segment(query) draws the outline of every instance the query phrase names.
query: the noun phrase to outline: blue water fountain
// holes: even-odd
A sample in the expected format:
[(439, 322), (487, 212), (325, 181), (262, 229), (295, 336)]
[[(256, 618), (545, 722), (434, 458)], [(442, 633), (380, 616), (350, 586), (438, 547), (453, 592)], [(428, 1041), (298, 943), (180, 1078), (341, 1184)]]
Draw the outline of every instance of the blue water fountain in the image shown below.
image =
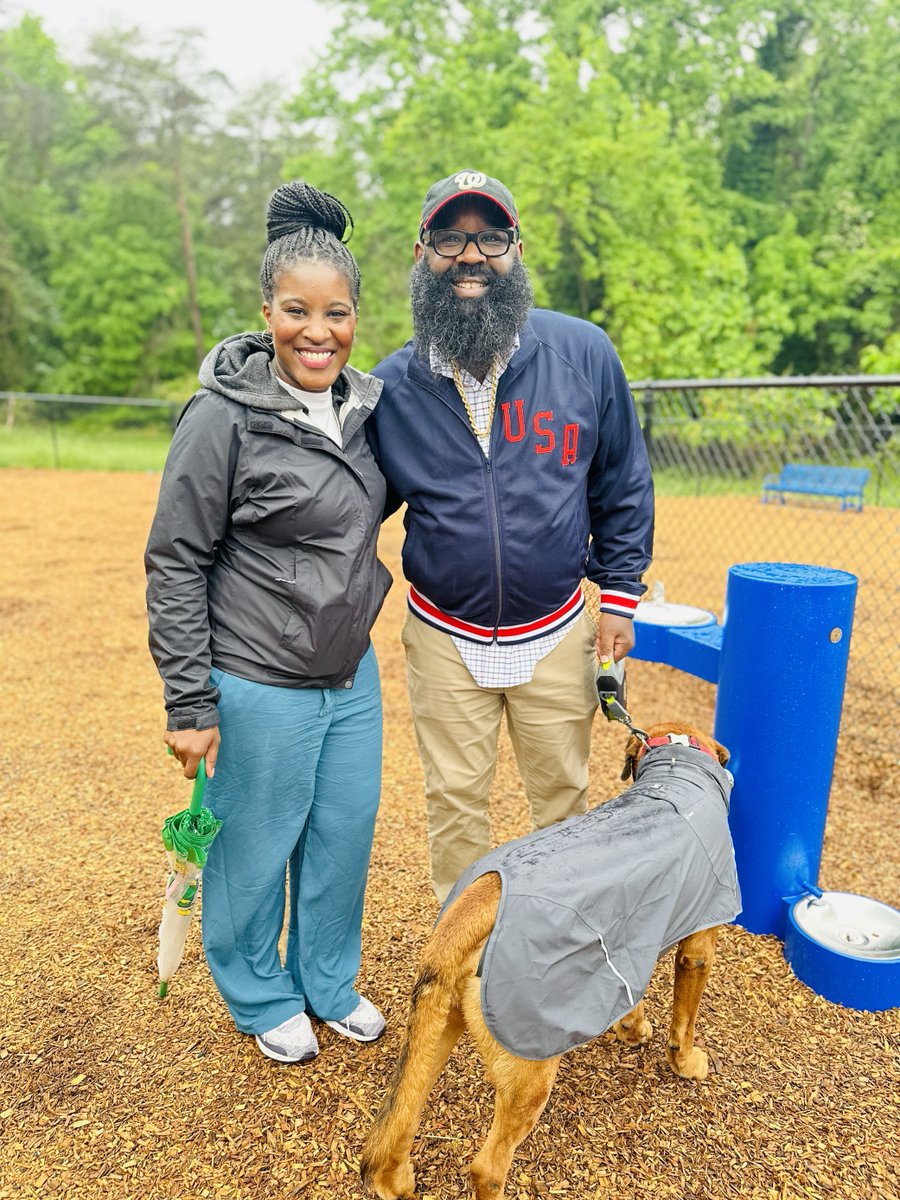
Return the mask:
[(900, 1005), (900, 912), (876, 900), (847, 893), (822, 891), (817, 884), (846, 676), (857, 581), (849, 572), (805, 564), (760, 562), (734, 565), (729, 569), (724, 623), (703, 608), (669, 603), (660, 595), (638, 606), (632, 658), (665, 663), (717, 685), (714, 734), (731, 752), (729, 767), (735, 779), (729, 816), (744, 906), (736, 922), (754, 933), (775, 934), (783, 940), (785, 957), (797, 977), (827, 1000), (858, 1010), (879, 1011)]

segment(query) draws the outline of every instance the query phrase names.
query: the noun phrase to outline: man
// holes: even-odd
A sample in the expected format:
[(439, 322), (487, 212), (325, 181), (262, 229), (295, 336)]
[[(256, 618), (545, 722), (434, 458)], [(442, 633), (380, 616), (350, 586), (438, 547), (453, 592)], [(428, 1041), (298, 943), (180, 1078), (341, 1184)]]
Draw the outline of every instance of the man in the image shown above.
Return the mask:
[[(506, 186), (480, 172), (461, 171), (432, 185), (425, 197), (411, 283), (414, 340), (375, 368), (386, 386), (366, 429), (393, 496), (393, 509), (406, 502), (403, 568), (411, 587), (404, 634), (410, 699), (424, 773), (434, 891), (442, 902), (462, 870), (490, 848), (488, 794), (494, 772), (501, 715), (504, 711), (535, 827), (541, 828), (586, 809), (591, 725), (597, 705), (594, 650), (603, 660), (623, 658), (633, 646), (633, 617), (652, 550), (653, 496), (649, 461), (622, 366), (605, 332), (587, 322), (533, 307), (515, 203)], [(585, 612), (581, 580), (586, 576), (599, 585), (601, 598), (597, 628)]]

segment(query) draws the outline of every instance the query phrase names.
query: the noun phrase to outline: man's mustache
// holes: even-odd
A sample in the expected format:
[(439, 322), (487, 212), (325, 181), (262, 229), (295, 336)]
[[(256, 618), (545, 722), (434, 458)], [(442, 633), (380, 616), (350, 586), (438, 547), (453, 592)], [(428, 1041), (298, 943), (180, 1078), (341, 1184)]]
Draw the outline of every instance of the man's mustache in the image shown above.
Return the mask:
[(443, 273), (449, 285), (457, 283), (461, 280), (478, 280), (488, 285), (492, 282), (490, 273), (484, 264), (456, 264)]

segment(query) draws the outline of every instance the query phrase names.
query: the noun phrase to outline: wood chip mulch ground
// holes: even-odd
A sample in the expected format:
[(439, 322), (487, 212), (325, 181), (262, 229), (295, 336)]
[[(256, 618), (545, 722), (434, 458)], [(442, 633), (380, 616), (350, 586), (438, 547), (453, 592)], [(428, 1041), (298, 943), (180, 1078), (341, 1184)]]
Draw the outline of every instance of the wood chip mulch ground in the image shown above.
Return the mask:
[[(160, 684), (146, 649), (142, 555), (159, 476), (4, 471), (4, 513), (0, 530), (0, 823), (0, 1021), (0, 1200), (275, 1200), (359, 1197), (358, 1152), (400, 1044), (415, 958), (437, 911), (427, 881), (420, 770), (409, 720), (399, 633), (404, 614), (397, 521), (386, 526), (382, 554), (398, 580), (375, 632), (386, 700), (385, 786), (368, 888), (361, 988), (386, 1011), (390, 1028), (380, 1043), (359, 1047), (320, 1027), (321, 1055), (307, 1066), (281, 1067), (262, 1058), (250, 1038), (236, 1033), (203, 965), (198, 929), (192, 929), (185, 960), (165, 1003), (156, 998), (155, 955), (165, 866), (158, 831), (165, 816), (186, 805), (190, 788), (164, 753)], [(716, 1071), (701, 1085), (675, 1079), (664, 1064), (659, 1031), (648, 1049), (629, 1051), (606, 1036), (566, 1056), (547, 1111), (512, 1163), (510, 1197), (810, 1200), (897, 1200), (900, 1195), (900, 1011), (866, 1014), (830, 1004), (792, 977), (777, 939), (727, 929), (701, 1011), (699, 1041), (710, 1050)], [(900, 904), (896, 817), (895, 731), (860, 724), (860, 733), (841, 738), (819, 882)], [(414, 1152), (421, 1200), (466, 1197), (465, 1170), (490, 1122), (491, 1097), (463, 1043), (433, 1094)], [(714, 688), (664, 667), (636, 662), (630, 672), (632, 707), (644, 724), (671, 715), (712, 727)], [(525, 833), (524, 801), (506, 741), (494, 788), (497, 840)], [(592, 767), (597, 800), (620, 791), (621, 731), (597, 721)], [(666, 1021), (672, 962), (661, 963), (648, 1000), (658, 1031)]]

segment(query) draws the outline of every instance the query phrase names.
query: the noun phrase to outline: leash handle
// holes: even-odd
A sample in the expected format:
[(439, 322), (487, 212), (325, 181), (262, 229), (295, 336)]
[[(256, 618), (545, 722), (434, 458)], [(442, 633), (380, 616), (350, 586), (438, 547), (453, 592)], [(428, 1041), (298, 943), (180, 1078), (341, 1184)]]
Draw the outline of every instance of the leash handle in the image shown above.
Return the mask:
[(601, 710), (608, 721), (615, 721), (623, 724), (647, 747), (648, 735), (645, 731), (634, 725), (626, 707), (627, 695), (627, 684), (624, 660), (616, 661), (609, 659), (599, 661), (596, 684)]
[(607, 720), (624, 722), (630, 719), (627, 709), (627, 687), (624, 662), (617, 662), (611, 659), (599, 661), (596, 678), (596, 686), (600, 707)]

